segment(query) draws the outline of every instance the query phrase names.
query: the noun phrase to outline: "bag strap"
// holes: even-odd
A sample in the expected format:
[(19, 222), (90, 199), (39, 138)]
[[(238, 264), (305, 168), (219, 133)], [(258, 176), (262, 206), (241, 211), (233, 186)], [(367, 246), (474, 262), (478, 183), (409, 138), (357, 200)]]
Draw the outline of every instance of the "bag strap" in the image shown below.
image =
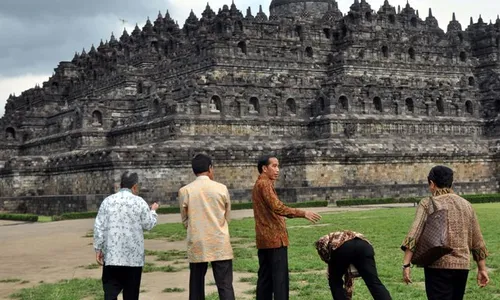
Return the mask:
[(438, 210), (434, 200), (432, 195), (430, 198), (430, 201), (432, 205), (433, 209), (432, 213), (433, 213)]

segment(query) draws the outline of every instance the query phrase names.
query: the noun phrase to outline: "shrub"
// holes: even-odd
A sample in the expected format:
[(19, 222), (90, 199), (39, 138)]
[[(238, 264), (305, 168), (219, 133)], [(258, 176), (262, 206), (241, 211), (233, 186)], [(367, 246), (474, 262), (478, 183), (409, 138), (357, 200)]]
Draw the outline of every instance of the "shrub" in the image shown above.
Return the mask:
[[(328, 206), (328, 201), (310, 201), (308, 202), (286, 203), (285, 204), (290, 207), (294, 208), (317, 207), (324, 207)], [(159, 214), (171, 214), (178, 213), (180, 212), (180, 208), (176, 206), (173, 207), (162, 207), (157, 210), (158, 215)], [(233, 203), (231, 206), (231, 210), (235, 210), (252, 209), (252, 202), (245, 202), (243, 203)]]
[(327, 207), (329, 202), (325, 200), (321, 201), (315, 201), (301, 202), (291, 203), (287, 203), (287, 206), (294, 208), (301, 208), (320, 207)]
[(476, 194), (472, 195), (461, 195), (463, 198), (467, 200), (471, 203), (483, 203), (500, 202), (500, 194)]
[[(306, 201), (305, 206), (303, 205), (301, 206), (302, 203), (287, 203), (286, 205), (291, 206), (289, 207), (312, 207), (327, 206), (329, 202), (325, 201), (319, 201), (317, 202), (307, 202)], [(179, 213), (181, 209), (177, 206), (173, 206), (171, 207), (160, 207), (157, 211), (158, 214), (172, 214)], [(231, 206), (231, 210), (235, 210), (252, 209), (252, 203), (250, 202), (247, 202), (243, 203), (233, 203)], [(307, 204), (307, 203), (312, 203), (308, 205)]]
[(374, 198), (358, 199), (354, 199), (340, 200), (336, 201), (337, 206), (341, 207), (344, 206), (368, 205), (379, 204), (383, 204), (406, 203), (417, 203), (419, 202), (421, 198), (410, 197), (408, 198)]
[(180, 208), (176, 206), (172, 206), (174, 207), (160, 207), (156, 212), (159, 214), (171, 214), (180, 213)]
[(243, 203), (235, 203), (231, 205), (231, 209), (234, 210), (252, 209), (252, 202), (245, 202)]
[[(60, 218), (60, 220), (66, 220), (81, 219), (94, 218), (97, 216), (97, 212), (75, 212), (71, 213), (64, 213), (59, 216)], [(52, 219), (56, 220), (55, 218)]]
[[(341, 207), (344, 206), (369, 205), (374, 204), (382, 204), (405, 203), (418, 203), (423, 197), (411, 197), (407, 198), (376, 198), (356, 199), (340, 200), (336, 201), (337, 206)], [(500, 194), (471, 194), (467, 195), (459, 195), (471, 203), (485, 203), (500, 202)]]
[(32, 222), (36, 222), (38, 221), (38, 217), (37, 215), (27, 214), (8, 214), (3, 213), (5, 214), (0, 214), (0, 219), (4, 220), (23, 221)]

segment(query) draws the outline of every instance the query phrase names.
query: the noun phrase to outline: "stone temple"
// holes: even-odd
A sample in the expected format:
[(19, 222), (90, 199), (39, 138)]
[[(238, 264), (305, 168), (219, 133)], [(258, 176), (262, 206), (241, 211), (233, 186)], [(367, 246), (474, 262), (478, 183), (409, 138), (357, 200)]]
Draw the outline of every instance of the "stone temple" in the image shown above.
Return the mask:
[(61, 62), (47, 82), (8, 99), (5, 116), (0, 121), (0, 204), (5, 210), (48, 211), (93, 210), (105, 194), (113, 193), (123, 170), (136, 170), (141, 176), (141, 193), (147, 199), (175, 205), (177, 189), (194, 179), (189, 162), (195, 153), (205, 151), (214, 158), (216, 179), (229, 187), (234, 201), (248, 201), (257, 174), (256, 160), (259, 155), (272, 152), (281, 159), (281, 175), (276, 187), (283, 200), (291, 202), (310, 200), (335, 200), (343, 198), (426, 195), (426, 175), (432, 166), (445, 163), (455, 170), (455, 189), (461, 193), (499, 192), (500, 105), (500, 19), (487, 23), (480, 18), (465, 28), (453, 16), (445, 33), (430, 10), (425, 18), (408, 4), (403, 8), (391, 6), (388, 0), (376, 11), (365, 1), (355, 0), (348, 12), (341, 12), (335, 0), (272, 0), (269, 16), (262, 12), (240, 11), (234, 3), (215, 12), (208, 5), (200, 17), (191, 12), (182, 29), (167, 13), (133, 30), (76, 54), (72, 60)]

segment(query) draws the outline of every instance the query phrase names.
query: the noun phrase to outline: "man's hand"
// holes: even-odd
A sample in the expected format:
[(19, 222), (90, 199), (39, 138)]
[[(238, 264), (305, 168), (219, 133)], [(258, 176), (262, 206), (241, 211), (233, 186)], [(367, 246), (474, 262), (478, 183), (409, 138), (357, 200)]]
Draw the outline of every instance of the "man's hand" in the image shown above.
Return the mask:
[(486, 270), (478, 270), (477, 278), (477, 282), (480, 287), (485, 287), (489, 282), (489, 278), (488, 274)]
[(154, 202), (151, 206), (151, 210), (155, 210), (155, 211), (159, 208), (159, 204), (156, 202)]
[(408, 284), (412, 283), (411, 276), (411, 268), (409, 267), (403, 269), (403, 281), (407, 284)]
[(96, 251), (96, 261), (99, 265), (103, 266), (104, 264), (104, 255), (102, 251), (98, 251), (97, 253)]
[(304, 218), (308, 220), (313, 223), (314, 223), (318, 222), (321, 218), (322, 217), (318, 214), (310, 211), (306, 211), (305, 214)]

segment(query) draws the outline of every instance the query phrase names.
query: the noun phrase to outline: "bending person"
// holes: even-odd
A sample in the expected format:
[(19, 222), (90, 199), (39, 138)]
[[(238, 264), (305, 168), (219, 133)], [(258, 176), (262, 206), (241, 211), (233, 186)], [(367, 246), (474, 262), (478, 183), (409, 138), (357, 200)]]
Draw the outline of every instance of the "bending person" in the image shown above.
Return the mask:
[(338, 300), (344, 300), (351, 299), (354, 279), (349, 271), (350, 266), (353, 265), (366, 284), (372, 296), (376, 300), (391, 300), (391, 295), (379, 279), (374, 256), (374, 250), (371, 244), (362, 234), (347, 230), (342, 231), (333, 232), (320, 238), (315, 244), (318, 253), (322, 260), (328, 264), (328, 279), (333, 299)]

